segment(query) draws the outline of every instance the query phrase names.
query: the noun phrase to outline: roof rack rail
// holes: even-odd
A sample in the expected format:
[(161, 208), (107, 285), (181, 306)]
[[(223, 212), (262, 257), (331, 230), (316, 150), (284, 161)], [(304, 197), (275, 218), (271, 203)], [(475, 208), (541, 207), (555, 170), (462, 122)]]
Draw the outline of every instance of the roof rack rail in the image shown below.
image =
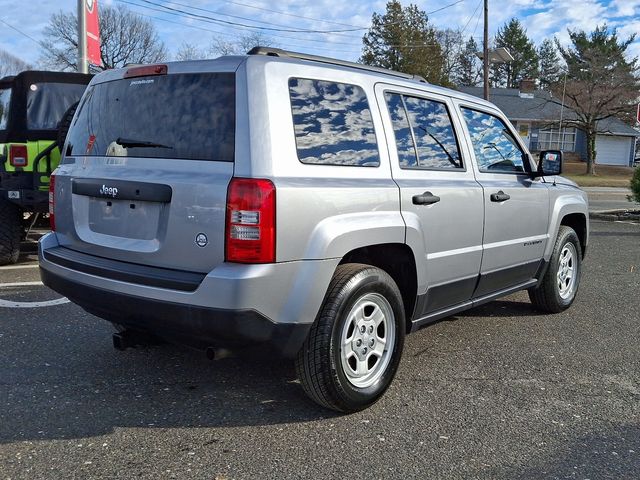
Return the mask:
[(277, 48), (271, 47), (256, 46), (247, 52), (247, 55), (259, 55), (294, 58), (299, 59), (354, 68), (364, 70), (421, 82), (428, 83), (422, 76), (408, 74), (396, 71), (373, 66), (326, 57), (289, 51)]

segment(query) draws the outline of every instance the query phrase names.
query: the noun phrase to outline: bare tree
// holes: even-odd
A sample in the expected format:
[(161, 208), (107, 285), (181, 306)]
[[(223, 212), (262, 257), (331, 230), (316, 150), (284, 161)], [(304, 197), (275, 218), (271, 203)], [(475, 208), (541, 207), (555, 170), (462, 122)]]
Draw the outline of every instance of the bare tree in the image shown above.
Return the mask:
[(635, 39), (635, 35), (620, 41), (614, 28), (610, 31), (607, 25), (597, 27), (592, 33), (568, 30), (572, 44), (568, 47), (563, 47), (556, 38), (556, 45), (567, 66), (566, 88), (561, 81), (552, 86), (552, 90), (558, 99), (564, 91), (565, 104), (576, 115), (565, 123), (579, 128), (585, 132), (587, 139), (587, 174), (595, 174), (596, 155), (595, 142), (600, 121), (628, 112), (631, 106), (637, 103), (640, 84), (637, 58), (627, 59), (627, 49)]
[(206, 52), (195, 45), (187, 42), (183, 42), (179, 48), (174, 58), (179, 61), (203, 59), (207, 57)]
[(276, 43), (269, 37), (260, 32), (252, 32), (238, 38), (236, 41), (228, 41), (217, 38), (213, 39), (209, 50), (212, 55), (242, 55), (256, 46), (268, 46), (275, 47)]
[(253, 32), (239, 37), (233, 41), (223, 40), (217, 37), (213, 37), (208, 48), (200, 48), (192, 43), (183, 42), (175, 56), (176, 60), (192, 60), (210, 58), (214, 58), (223, 55), (243, 55), (255, 46), (267, 46), (276, 47), (277, 45), (271, 38), (260, 32)]
[[(159, 39), (154, 25), (140, 16), (132, 12), (123, 5), (119, 5), (115, 7), (105, 6), (100, 7), (99, 23), (101, 40), (101, 57), (103, 65), (96, 69), (101, 70), (121, 67), (129, 63), (153, 63), (167, 59), (167, 52), (163, 42)], [(66, 13), (61, 11), (52, 15), (48, 25), (44, 30), (45, 39), (41, 42), (44, 50), (41, 59), (42, 64), (51, 69), (70, 70), (77, 70), (77, 16), (73, 13)]]
[(34, 68), (30, 65), (19, 58), (15, 56), (4, 50), (0, 49), (0, 78), (10, 75), (14, 75), (22, 71)]
[(442, 81), (445, 86), (452, 86), (455, 82), (457, 73), (461, 65), (461, 55), (464, 45), (464, 41), (462, 35), (461, 30), (455, 30), (449, 28), (435, 32), (437, 40), (440, 45), (443, 59), (442, 72)]

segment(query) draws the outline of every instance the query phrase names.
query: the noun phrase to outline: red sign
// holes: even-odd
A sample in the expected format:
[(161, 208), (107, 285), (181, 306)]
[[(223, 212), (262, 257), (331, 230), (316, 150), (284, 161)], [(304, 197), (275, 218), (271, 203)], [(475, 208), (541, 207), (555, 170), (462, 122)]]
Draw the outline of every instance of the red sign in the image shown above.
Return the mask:
[(100, 37), (99, 30), (98, 9), (97, 0), (85, 0), (86, 18), (86, 25), (87, 29), (86, 34), (87, 54), (87, 58), (90, 63), (98, 66), (102, 66), (100, 50)]

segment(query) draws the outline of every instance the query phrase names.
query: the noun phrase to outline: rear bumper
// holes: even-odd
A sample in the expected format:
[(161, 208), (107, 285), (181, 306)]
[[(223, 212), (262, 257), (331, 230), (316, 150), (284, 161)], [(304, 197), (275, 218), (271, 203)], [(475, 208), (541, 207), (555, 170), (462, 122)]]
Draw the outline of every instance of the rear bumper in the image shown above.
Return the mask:
[(302, 345), (318, 312), (328, 285), (339, 260), (305, 261), (263, 265), (222, 264), (204, 277), (195, 290), (187, 291), (162, 287), (135, 279), (145, 270), (137, 271), (127, 277), (113, 269), (113, 262), (87, 262), (80, 267), (60, 260), (60, 255), (47, 254), (47, 250), (60, 251), (55, 233), (44, 235), (39, 244), (40, 275), (44, 284), (68, 298), (90, 313), (102, 318), (131, 328), (145, 330), (176, 343), (182, 343), (201, 348), (252, 343), (267, 343), (284, 356), (293, 357)]
[(268, 343), (280, 354), (286, 357), (293, 357), (302, 345), (311, 325), (307, 324), (281, 324), (275, 323), (255, 310), (230, 310), (191, 306), (169, 302), (137, 297), (80, 284), (41, 268), (40, 273), (42, 281), (45, 285), (68, 298), (88, 312), (103, 319), (123, 325), (130, 328), (151, 332), (172, 342), (185, 344), (203, 349), (212, 346), (229, 346), (258, 343)]

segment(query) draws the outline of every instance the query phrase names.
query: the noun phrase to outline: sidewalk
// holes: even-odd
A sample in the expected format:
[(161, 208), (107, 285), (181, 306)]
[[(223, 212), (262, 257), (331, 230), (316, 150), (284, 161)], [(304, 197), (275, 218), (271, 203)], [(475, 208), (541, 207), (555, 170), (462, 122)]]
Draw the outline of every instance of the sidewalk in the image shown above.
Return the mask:
[(583, 190), (587, 193), (589, 201), (589, 212), (597, 212), (613, 210), (621, 210), (640, 209), (640, 204), (628, 201), (627, 196), (631, 193), (629, 188), (607, 187), (583, 187)]

